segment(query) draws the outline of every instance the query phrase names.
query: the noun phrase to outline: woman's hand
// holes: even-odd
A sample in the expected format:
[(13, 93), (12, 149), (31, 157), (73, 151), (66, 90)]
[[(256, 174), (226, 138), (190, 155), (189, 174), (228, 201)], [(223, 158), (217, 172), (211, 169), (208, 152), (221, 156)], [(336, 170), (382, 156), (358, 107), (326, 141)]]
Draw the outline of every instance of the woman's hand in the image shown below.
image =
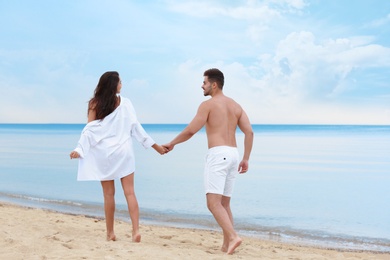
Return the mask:
[(70, 154), (70, 159), (75, 159), (80, 158), (80, 156), (78, 152), (74, 151), (73, 150)]
[(162, 155), (168, 152), (169, 152), (169, 150), (162, 146), (158, 144), (154, 144), (152, 147), (159, 153)]

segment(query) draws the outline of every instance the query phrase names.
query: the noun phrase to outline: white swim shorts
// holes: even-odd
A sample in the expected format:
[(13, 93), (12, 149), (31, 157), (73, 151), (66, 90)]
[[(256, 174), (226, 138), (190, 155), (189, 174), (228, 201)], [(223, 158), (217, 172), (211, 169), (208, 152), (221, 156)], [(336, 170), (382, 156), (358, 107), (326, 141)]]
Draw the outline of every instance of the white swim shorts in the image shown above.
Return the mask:
[(232, 196), (235, 180), (238, 173), (239, 157), (238, 151), (236, 147), (222, 146), (217, 146), (209, 149), (205, 159), (204, 182), (205, 190), (206, 194), (211, 193), (216, 194), (220, 194), (224, 196), (230, 197)]

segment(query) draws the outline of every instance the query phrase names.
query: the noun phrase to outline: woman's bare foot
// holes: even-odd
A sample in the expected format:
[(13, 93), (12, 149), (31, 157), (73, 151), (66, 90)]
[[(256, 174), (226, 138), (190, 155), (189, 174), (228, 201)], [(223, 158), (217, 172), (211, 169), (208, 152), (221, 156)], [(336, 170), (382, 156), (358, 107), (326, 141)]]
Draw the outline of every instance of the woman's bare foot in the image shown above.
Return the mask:
[(115, 234), (110, 234), (112, 235), (107, 235), (107, 241), (116, 241), (116, 237)]
[(233, 254), (236, 248), (242, 243), (242, 239), (241, 238), (237, 236), (237, 237), (229, 242), (229, 246), (227, 252), (227, 254)]
[(141, 236), (138, 232), (136, 235), (133, 235), (132, 241), (137, 243), (141, 242)]

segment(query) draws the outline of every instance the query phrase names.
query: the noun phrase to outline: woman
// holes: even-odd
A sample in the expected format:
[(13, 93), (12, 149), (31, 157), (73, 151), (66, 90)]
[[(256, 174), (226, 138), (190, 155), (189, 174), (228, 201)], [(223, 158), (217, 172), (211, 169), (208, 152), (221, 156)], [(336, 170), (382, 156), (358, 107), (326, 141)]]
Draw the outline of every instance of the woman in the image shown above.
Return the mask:
[(146, 148), (153, 147), (158, 153), (163, 154), (167, 152), (165, 148), (155, 143), (151, 137), (147, 134), (137, 119), (135, 111), (130, 100), (119, 95), (122, 85), (118, 72), (106, 72), (101, 76), (93, 96), (89, 102), (88, 109), (88, 123), (83, 130), (76, 149), (70, 153), (70, 158), (80, 158), (78, 169), (78, 180), (96, 180), (100, 181), (103, 188), (107, 235), (107, 240), (117, 240), (114, 232), (115, 192), (114, 179), (120, 179), (127, 203), (132, 225), (132, 238), (133, 242), (141, 242), (141, 237), (139, 230), (139, 209), (134, 190), (134, 179), (135, 163), (132, 142), (133, 137)]

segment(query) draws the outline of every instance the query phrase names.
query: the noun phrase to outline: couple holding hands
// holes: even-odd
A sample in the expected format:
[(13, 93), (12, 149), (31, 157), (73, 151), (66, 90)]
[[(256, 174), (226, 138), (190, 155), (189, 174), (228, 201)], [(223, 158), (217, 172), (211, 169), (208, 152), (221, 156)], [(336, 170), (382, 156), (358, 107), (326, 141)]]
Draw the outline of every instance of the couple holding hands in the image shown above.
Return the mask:
[[(233, 225), (233, 217), (230, 207), (230, 201), (237, 174), (247, 172), (249, 159), (253, 143), (253, 131), (249, 120), (245, 112), (238, 103), (223, 94), (224, 76), (220, 70), (214, 68), (205, 71), (202, 88), (205, 96), (212, 96), (209, 100), (202, 102), (195, 116), (185, 129), (170, 142), (163, 145), (156, 144), (139, 123), (133, 106), (130, 100), (119, 95), (122, 85), (118, 72), (106, 72), (101, 77), (88, 106), (88, 123), (83, 130), (76, 149), (69, 154), (71, 159), (80, 158), (77, 177), (78, 181), (93, 180), (100, 181), (103, 189), (107, 236), (107, 240), (117, 240), (114, 232), (115, 192), (114, 179), (120, 179), (127, 203), (132, 225), (132, 242), (141, 242), (141, 237), (139, 230), (139, 208), (134, 189), (134, 179), (135, 163), (132, 140), (136, 140), (146, 148), (153, 147), (159, 154), (164, 154), (174, 149), (175, 145), (187, 141), (205, 125), (208, 142), (208, 149), (204, 174), (204, 184), (208, 208), (223, 231), (223, 241), (221, 250), (228, 254), (232, 254), (242, 241), (235, 231)], [(237, 125), (244, 134), (244, 154), (240, 161), (238, 153), (235, 134)]]

